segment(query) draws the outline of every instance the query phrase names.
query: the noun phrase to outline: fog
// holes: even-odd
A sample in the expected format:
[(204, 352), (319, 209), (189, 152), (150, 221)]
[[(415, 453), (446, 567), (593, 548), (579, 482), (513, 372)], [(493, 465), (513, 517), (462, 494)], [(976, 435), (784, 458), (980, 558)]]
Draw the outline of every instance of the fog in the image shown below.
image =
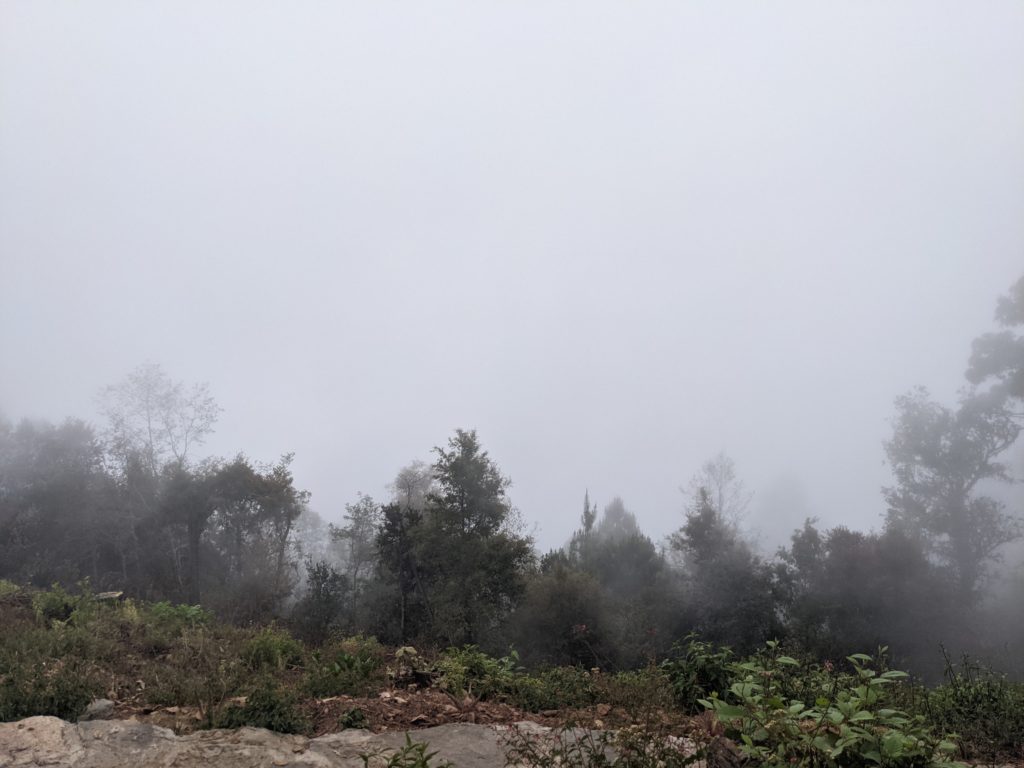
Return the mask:
[(271, 460), (293, 451), (296, 483), (323, 517), (334, 521), (360, 491), (382, 498), (398, 469), (444, 443), (456, 428), (472, 429), (513, 484), (508, 493), (542, 549), (562, 545), (578, 525), (584, 492), (601, 507), (619, 495), (652, 537), (680, 527), (686, 500), (680, 490), (706, 459), (724, 450), (753, 496), (746, 521), (769, 551), (808, 516), (865, 530), (882, 524), (882, 486), (892, 482), (881, 443), (892, 434), (893, 398), (920, 384), (948, 402), (962, 385), (972, 338), (992, 328), (995, 302), (1024, 270), (1024, 6), (1016, 2), (582, 4), (56, 3), (8, 0), (0, 6), (0, 408), (8, 419), (79, 416), (99, 423), (96, 394), (148, 360), (184, 382), (205, 381), (224, 411), (206, 452)]

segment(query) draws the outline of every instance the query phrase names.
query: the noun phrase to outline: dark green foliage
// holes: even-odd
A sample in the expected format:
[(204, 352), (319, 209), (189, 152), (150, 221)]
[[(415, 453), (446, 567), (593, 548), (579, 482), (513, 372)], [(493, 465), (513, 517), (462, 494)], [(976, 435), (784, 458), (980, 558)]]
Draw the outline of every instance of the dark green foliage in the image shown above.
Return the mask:
[(338, 724), (339, 729), (367, 729), (369, 726), (369, 722), (364, 711), (358, 708), (352, 708), (339, 717)]
[(430, 644), (457, 645), (491, 640), (495, 630), (524, 593), (526, 572), (533, 559), (532, 543), (514, 531), (506, 489), (509, 483), (480, 445), (475, 432), (458, 430), (446, 448), (435, 448), (438, 457), (433, 469), (437, 490), (427, 495), (425, 510), (420, 510), (396, 504), (383, 508), (383, 522), (377, 541), (386, 576), (397, 592), (392, 620), (397, 629), (396, 641), (404, 643), (413, 638)]
[(682, 642), (675, 645), (669, 658), (661, 663), (660, 668), (667, 675), (676, 705), (688, 713), (699, 713), (703, 708), (699, 701), (714, 696), (724, 696), (732, 680), (732, 667), (735, 656), (729, 647), (717, 647), (710, 643), (700, 640), (698, 635), (690, 634)]
[(281, 733), (305, 733), (309, 731), (310, 722), (303, 716), (294, 693), (283, 689), (273, 679), (263, 679), (241, 705), (230, 705), (215, 715), (212, 720), (213, 728), (236, 728), (246, 726), (264, 728)]
[(346, 598), (349, 592), (347, 579), (327, 562), (321, 561), (316, 562), (306, 561), (306, 592), (292, 610), (291, 625), (298, 636), (308, 643), (316, 644), (324, 642), (337, 627)]
[(0, 721), (10, 721), (38, 715), (50, 715), (73, 721), (82, 713), (90, 701), (103, 693), (103, 686), (99, 676), (87, 661), (75, 658), (57, 659), (46, 653), (44, 649), (29, 648), (4, 641), (0, 647)]
[(761, 559), (741, 536), (735, 525), (715, 507), (708, 489), (699, 486), (683, 527), (671, 536), (669, 543), (682, 559), (686, 577), (686, 602), (693, 615), (696, 630), (705, 638), (718, 643), (728, 643), (742, 652), (752, 651), (765, 641), (783, 634), (774, 568)]

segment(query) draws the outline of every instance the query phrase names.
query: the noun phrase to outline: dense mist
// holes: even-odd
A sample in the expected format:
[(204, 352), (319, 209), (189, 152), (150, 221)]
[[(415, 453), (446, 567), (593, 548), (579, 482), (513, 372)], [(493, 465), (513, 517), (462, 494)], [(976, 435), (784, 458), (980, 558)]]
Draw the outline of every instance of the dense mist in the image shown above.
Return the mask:
[(87, 584), (151, 600), (202, 605), (237, 625), (279, 620), (311, 643), (340, 632), (432, 647), (475, 644), (495, 653), (514, 645), (528, 664), (630, 669), (662, 656), (690, 631), (745, 652), (777, 637), (824, 659), (889, 644), (895, 658), (926, 677), (942, 671), (941, 643), (1024, 675), (1023, 443), (1024, 378), (1024, 8), (1018, 3), (786, 4), (587, 4), (586, 8), (247, 4), (64, 5), (12, 0), (0, 9), (0, 580), (35, 586)]
[(1019, 492), (1001, 500), (989, 490), (1012, 483), (1020, 467), (1005, 462), (1020, 436), (1024, 377), (1024, 276), (997, 303), (997, 329), (973, 341), (964, 386), (955, 402), (940, 402), (923, 385), (895, 397), (891, 436), (883, 445), (893, 480), (880, 491), (888, 513), (880, 527), (868, 530), (805, 519), (777, 552), (766, 552), (745, 522), (753, 497), (730, 457), (721, 452), (700, 466), (685, 487), (681, 525), (666, 538), (651, 538), (620, 496), (601, 506), (584, 489), (575, 532), (559, 547), (540, 551), (511, 500), (510, 482), (475, 430), (460, 429), (433, 449), (432, 462), (416, 461), (396, 470), (386, 498), (353, 498), (339, 523), (327, 523), (310, 507), (310, 495), (295, 482), (290, 453), (265, 466), (241, 453), (228, 459), (199, 454), (222, 412), (205, 385), (177, 383), (157, 364), (144, 364), (98, 395), (105, 422), (95, 427), (81, 420), (0, 422), (0, 578), (41, 587), (58, 582), (211, 608), (228, 621), (245, 624), (284, 620), (306, 641), (320, 644), (335, 633), (372, 635), (396, 646), (452, 647), (473, 644), (495, 652), (512, 643), (530, 664), (630, 669), (663, 657), (690, 632), (747, 653), (776, 638), (819, 658), (838, 658), (887, 645), (895, 658), (924, 677), (938, 675), (945, 653), (968, 653), (1020, 675), (1019, 654), (1024, 637), (1024, 566)]

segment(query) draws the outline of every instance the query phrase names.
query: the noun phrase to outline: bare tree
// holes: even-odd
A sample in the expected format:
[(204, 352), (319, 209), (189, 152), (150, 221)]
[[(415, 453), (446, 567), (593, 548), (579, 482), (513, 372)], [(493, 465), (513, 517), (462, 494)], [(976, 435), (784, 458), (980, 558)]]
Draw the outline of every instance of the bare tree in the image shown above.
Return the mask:
[(168, 464), (176, 463), (180, 467), (186, 466), (193, 446), (201, 444), (212, 431), (221, 409), (210, 395), (206, 384), (195, 384), (188, 388), (181, 382), (175, 382), (156, 363), (146, 363), (135, 369), (120, 383), (107, 387), (101, 394), (101, 410), (108, 421), (106, 436), (109, 452), (124, 469), (131, 461), (138, 461), (152, 478), (157, 477)]
[(691, 478), (688, 487), (679, 489), (691, 500), (700, 500), (702, 488), (711, 505), (726, 522), (737, 527), (745, 515), (753, 496), (752, 492), (747, 491), (744, 483), (737, 475), (734, 461), (722, 451), (703, 463), (699, 472)]

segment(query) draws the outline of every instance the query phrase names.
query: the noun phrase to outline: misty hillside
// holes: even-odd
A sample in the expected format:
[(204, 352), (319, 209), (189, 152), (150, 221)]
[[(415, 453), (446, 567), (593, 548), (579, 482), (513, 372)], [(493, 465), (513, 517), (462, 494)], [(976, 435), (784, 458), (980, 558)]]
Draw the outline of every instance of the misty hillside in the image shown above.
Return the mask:
[[(736, 2), (533, 4), (348, 2), (74, 3), (4, 0), (0, 23), (0, 722), (35, 716), (136, 718), (184, 732), (251, 725), (312, 736), (347, 728), (416, 729), (432, 724), (535, 722), (560, 743), (512, 742), (508, 762), (522, 768), (943, 766), (1024, 762), (1024, 4), (1008, 0), (979, 3)], [(449, 768), (425, 745), (412, 743), (362, 768)], [(0, 726), (0, 763), (22, 749)], [(50, 720), (48, 734), (87, 733)]]

